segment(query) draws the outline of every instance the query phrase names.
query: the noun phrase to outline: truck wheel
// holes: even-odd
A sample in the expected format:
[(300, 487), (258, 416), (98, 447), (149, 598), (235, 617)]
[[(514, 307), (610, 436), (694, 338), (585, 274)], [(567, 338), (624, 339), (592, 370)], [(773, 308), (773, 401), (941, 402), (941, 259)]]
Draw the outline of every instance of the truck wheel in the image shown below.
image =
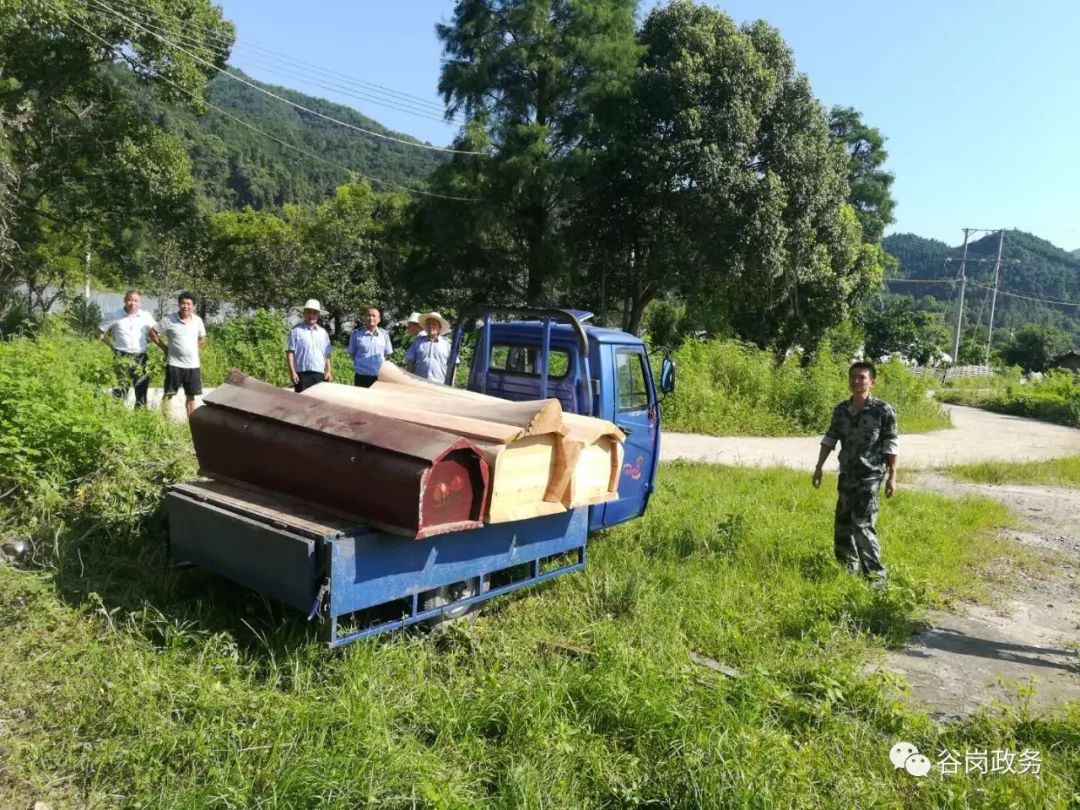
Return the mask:
[[(423, 611), (432, 610), (462, 599), (478, 595), (478, 580), (474, 578), (467, 580), (440, 587), (425, 593), (421, 605)], [(475, 605), (461, 605), (445, 611), (441, 616), (426, 620), (427, 624), (434, 625), (444, 621), (456, 620), (465, 616), (471, 612)]]

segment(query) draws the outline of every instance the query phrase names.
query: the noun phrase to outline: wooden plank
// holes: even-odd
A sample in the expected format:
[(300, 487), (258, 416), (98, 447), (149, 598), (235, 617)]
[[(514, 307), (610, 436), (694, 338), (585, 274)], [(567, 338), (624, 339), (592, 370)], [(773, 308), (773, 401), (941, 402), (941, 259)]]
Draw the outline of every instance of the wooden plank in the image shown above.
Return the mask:
[(314, 537), (324, 537), (347, 533), (363, 524), (362, 519), (344, 516), (336, 511), (317, 507), (310, 503), (254, 486), (215, 480), (201, 480), (175, 484), (170, 489), (180, 494), (261, 520), (273, 525), (296, 530), (300, 533)]
[(562, 408), (556, 399), (528, 402), (511, 402), (488, 396), (484, 402), (452, 399), (431, 394), (423, 389), (406, 386), (374, 384), (370, 389), (332, 383), (324, 383), (302, 392), (304, 396), (376, 413), (391, 415), (395, 418), (444, 429), (490, 441), (508, 442), (523, 436), (561, 431), (562, 427)]
[(317, 411), (326, 406), (344, 408), (358, 414), (369, 414), (411, 424), (428, 426), (472, 439), (503, 444), (512, 441), (521, 434), (521, 429), (511, 425), (461, 416), (451, 413), (437, 412), (400, 405), (368, 394), (367, 389), (324, 382), (307, 390), (300, 395), (312, 401), (310, 406)]

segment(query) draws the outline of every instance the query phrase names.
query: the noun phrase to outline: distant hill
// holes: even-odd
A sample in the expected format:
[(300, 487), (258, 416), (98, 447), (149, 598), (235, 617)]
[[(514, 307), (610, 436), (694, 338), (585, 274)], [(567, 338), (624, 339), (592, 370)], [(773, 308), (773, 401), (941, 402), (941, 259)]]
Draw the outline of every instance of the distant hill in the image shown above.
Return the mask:
[[(1060, 301), (1080, 302), (1080, 251), (1068, 252), (1030, 233), (1019, 231), (1006, 231), (1000, 290), (1016, 295)], [(954, 290), (951, 281), (957, 277), (962, 248), (911, 234), (893, 234), (884, 239), (884, 248), (900, 262), (895, 279), (950, 279), (940, 284), (895, 282), (888, 284), (888, 292), (919, 297), (928, 295), (947, 301)], [(1056, 326), (1072, 334), (1074, 340), (1080, 345), (1080, 306), (1067, 306), (1040, 302), (999, 294), (994, 328), (1012, 329), (1027, 322)], [(991, 285), (993, 278), (993, 262), (970, 261), (965, 274), (972, 283), (967, 288), (965, 316), (987, 324), (989, 310), (987, 290), (977, 284)], [(997, 253), (998, 236), (990, 234), (968, 244), (968, 258), (972, 260), (993, 260)]]
[[(368, 136), (297, 109), (220, 74), (208, 85), (208, 102), (285, 142), (317, 157), (308, 156), (274, 141), (213, 109), (201, 118), (188, 110), (169, 107), (143, 94), (144, 104), (157, 123), (178, 133), (186, 144), (206, 205), (211, 208), (279, 208), (285, 204), (324, 200), (337, 186), (350, 180), (350, 174), (339, 166), (401, 186), (421, 187), (441, 159), (438, 153)], [(351, 108), (277, 86), (258, 82), (232, 67), (230, 71), (296, 103), (358, 127), (419, 143), (414, 137), (392, 131)], [(373, 182), (374, 188), (388, 188)]]

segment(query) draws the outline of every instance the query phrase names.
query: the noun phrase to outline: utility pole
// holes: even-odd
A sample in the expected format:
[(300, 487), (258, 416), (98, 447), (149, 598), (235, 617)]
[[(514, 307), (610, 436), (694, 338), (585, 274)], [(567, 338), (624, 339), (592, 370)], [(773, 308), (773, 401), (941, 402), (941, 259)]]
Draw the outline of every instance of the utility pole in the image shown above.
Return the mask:
[(959, 305), (953, 346), (952, 361), (954, 365), (957, 365), (959, 360), (959, 350), (961, 338), (964, 309), (964, 303), (966, 282), (965, 267), (967, 259), (969, 235), (972, 229), (964, 228), (964, 234), (963, 253), (959, 270), (960, 282)]
[(90, 250), (88, 249), (85, 254), (84, 286), (84, 297), (88, 302), (91, 296), (90, 283), (90, 276), (91, 254)]
[(985, 363), (988, 367), (990, 363), (991, 342), (994, 319), (996, 300), (1000, 279), (1000, 274), (1002, 259), (1004, 232), (1004, 228), (999, 233), (999, 242), (994, 271), (994, 278), (989, 319), (987, 345), (985, 359)]

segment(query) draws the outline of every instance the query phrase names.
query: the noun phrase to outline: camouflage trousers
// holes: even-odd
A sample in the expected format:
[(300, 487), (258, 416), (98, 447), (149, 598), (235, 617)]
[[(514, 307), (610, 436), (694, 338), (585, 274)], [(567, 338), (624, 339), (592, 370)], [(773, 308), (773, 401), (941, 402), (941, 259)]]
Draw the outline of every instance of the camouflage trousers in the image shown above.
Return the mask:
[(881, 550), (875, 527), (879, 505), (879, 492), (882, 482), (881, 478), (860, 479), (848, 477), (841, 473), (838, 484), (838, 496), (834, 527), (834, 552), (837, 560), (851, 572), (861, 572), (868, 577), (884, 579), (888, 574), (881, 561)]

